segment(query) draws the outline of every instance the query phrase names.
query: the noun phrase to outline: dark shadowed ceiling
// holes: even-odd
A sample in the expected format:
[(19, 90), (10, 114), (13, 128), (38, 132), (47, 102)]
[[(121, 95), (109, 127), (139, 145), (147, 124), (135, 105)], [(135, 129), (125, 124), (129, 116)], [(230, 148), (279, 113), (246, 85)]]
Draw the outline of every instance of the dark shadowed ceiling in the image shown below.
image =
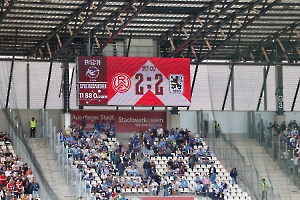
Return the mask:
[(92, 55), (101, 55), (104, 47), (117, 41), (144, 38), (156, 40), (158, 55), (162, 57), (190, 57), (192, 63), (200, 63), (207, 59), (218, 60), (229, 60), (237, 62), (251, 61), (272, 63), (286, 61), (292, 63), (297, 62), (300, 55), (298, 47), (300, 43), (300, 0), (294, 0), (151, 0), (112, 0), (108, 1), (84, 0), (2, 0), (0, 7), (0, 56), (20, 56), (56, 60), (74, 60), (77, 55), (86, 55), (88, 43), (92, 46)]

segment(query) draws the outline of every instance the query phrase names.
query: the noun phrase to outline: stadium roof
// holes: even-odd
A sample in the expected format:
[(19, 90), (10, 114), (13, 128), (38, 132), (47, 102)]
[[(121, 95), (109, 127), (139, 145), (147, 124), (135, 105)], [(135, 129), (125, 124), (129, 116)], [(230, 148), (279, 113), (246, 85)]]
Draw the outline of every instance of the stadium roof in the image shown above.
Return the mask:
[(105, 0), (101, 1), (91, 0), (3, 0), (0, 6), (0, 56), (21, 56), (57, 60), (74, 60), (77, 55), (86, 55), (87, 42), (91, 42), (93, 46), (93, 55), (101, 55), (103, 50), (108, 44), (126, 39), (146, 38), (156, 40), (160, 57), (190, 57), (192, 63), (198, 64), (204, 60), (230, 60), (236, 62), (252, 61), (270, 63), (286, 61), (293, 63), (297, 63), (300, 52), (299, 46), (300, 42), (300, 0), (294, 0), (119, 0)]

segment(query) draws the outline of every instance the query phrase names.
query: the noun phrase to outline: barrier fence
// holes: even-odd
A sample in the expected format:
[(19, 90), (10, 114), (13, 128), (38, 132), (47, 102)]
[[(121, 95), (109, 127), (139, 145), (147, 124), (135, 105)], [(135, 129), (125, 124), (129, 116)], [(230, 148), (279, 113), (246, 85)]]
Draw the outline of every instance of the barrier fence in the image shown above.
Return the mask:
[[(221, 163), (225, 169), (229, 172), (233, 168), (237, 168), (239, 176), (240, 181), (239, 185), (242, 190), (250, 195), (252, 199), (262, 200), (262, 193), (261, 186), (262, 178), (259, 173), (254, 166), (249, 163), (245, 157), (240, 153), (237, 147), (233, 144), (232, 138), (228, 138), (222, 131), (222, 126), (218, 134), (216, 131), (215, 125), (215, 121), (209, 119), (209, 115), (202, 110), (198, 110), (198, 115), (203, 117), (198, 117), (198, 123), (203, 124), (203, 126), (200, 126), (202, 131), (200, 133), (212, 151)], [(271, 182), (269, 182), (269, 189), (267, 195), (267, 199), (277, 200), (281, 200), (280, 194), (274, 192), (273, 187)], [(209, 123), (205, 127), (205, 123)], [(255, 159), (254, 157), (249, 159)], [(216, 138), (217, 135), (220, 137)]]
[[(23, 161), (23, 163), (28, 163), (28, 166), (32, 169), (34, 176), (35, 180), (39, 183), (40, 187), (39, 193), (40, 199), (45, 200), (59, 200), (59, 199), (50, 186), (46, 180), (43, 172), (40, 165), (34, 156), (33, 150), (29, 143), (27, 141), (25, 132), (22, 125), (18, 123), (16, 116), (18, 116), (18, 112), (13, 112), (11, 111), (13, 110), (9, 109), (2, 110), (6, 116), (6, 123), (7, 128), (6, 130), (10, 137), (15, 154), (20, 157)], [(28, 125), (27, 126), (23, 126), (26, 127), (29, 131)]]
[(290, 131), (282, 131), (279, 129), (272, 126), (266, 122), (265, 121), (264, 126), (258, 126), (258, 123), (263, 119), (260, 113), (253, 113), (255, 116), (255, 123), (252, 124), (254, 132), (254, 137), (263, 148), (266, 153), (270, 155), (270, 156), (276, 163), (278, 168), (282, 170), (284, 176), (288, 177), (290, 181), (290, 184), (294, 184), (297, 188), (297, 191), (292, 192), (299, 192), (300, 184), (300, 179), (298, 171), (298, 164), (294, 166), (293, 159), (296, 154), (295, 150), (297, 145), (295, 141), (292, 141), (290, 137), (288, 137)]

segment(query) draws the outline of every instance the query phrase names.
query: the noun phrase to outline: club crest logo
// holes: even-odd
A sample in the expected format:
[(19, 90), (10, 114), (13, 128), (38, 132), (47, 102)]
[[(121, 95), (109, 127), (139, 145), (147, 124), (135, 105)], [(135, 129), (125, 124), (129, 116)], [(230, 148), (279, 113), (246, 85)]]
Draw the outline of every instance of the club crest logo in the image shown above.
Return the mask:
[(97, 67), (93, 66), (90, 66), (87, 71), (86, 74), (89, 78), (93, 79), (97, 78), (100, 72), (100, 71)]
[(112, 79), (112, 86), (115, 91), (119, 93), (123, 93), (127, 92), (130, 88), (132, 84), (130, 77), (126, 74), (122, 73), (119, 73), (115, 75)]

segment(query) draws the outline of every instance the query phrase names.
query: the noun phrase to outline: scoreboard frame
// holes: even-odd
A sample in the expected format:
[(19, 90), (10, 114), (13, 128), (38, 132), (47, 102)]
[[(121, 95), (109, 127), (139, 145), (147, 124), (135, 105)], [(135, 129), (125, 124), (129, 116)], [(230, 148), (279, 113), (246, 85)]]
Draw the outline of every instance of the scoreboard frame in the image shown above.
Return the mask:
[(190, 84), (190, 60), (186, 58), (168, 58), (146, 57), (114, 57), (110, 56), (106, 57), (98, 56), (79, 56), (76, 63), (77, 75), (77, 106), (148, 106), (152, 107), (179, 106), (190, 106), (191, 102)]

